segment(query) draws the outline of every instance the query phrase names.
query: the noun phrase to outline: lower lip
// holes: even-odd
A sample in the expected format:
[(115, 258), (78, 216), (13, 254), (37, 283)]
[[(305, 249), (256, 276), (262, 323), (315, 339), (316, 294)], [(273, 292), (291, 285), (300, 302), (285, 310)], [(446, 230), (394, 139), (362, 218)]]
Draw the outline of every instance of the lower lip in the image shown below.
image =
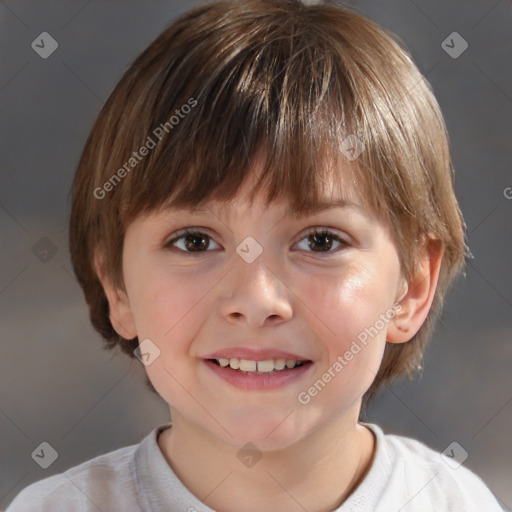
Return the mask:
[(206, 366), (218, 376), (232, 385), (241, 389), (250, 390), (270, 390), (285, 386), (301, 378), (313, 365), (312, 361), (290, 370), (280, 370), (273, 374), (267, 373), (261, 373), (245, 372), (238, 370), (234, 370), (229, 367), (222, 367), (208, 360), (204, 360)]

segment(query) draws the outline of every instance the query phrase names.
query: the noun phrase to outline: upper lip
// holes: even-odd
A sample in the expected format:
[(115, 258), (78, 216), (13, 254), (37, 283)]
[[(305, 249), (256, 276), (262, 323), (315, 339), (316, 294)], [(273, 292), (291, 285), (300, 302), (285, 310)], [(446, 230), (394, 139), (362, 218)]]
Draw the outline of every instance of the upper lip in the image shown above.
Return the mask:
[(260, 361), (281, 359), (301, 361), (310, 361), (310, 359), (300, 356), (291, 352), (285, 351), (270, 347), (266, 348), (236, 347), (218, 350), (205, 356), (204, 359), (215, 359), (224, 358), (228, 359), (235, 358), (249, 360)]

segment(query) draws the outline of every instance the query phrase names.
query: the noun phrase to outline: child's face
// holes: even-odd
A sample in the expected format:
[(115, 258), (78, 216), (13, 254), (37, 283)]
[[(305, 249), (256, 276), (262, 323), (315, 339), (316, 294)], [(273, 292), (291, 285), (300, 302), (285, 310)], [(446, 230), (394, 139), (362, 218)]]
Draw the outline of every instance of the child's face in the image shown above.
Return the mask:
[[(289, 205), (277, 202), (266, 209), (259, 198), (250, 209), (244, 201), (245, 190), (223, 212), (213, 203), (198, 213), (171, 211), (139, 217), (128, 227), (124, 241), (123, 270), (127, 301), (116, 313), (122, 325), (141, 341), (148, 338), (160, 349), (160, 355), (146, 369), (155, 388), (170, 405), (172, 413), (228, 443), (240, 446), (250, 441), (264, 450), (288, 446), (330, 422), (358, 410), (361, 397), (371, 384), (380, 365), (394, 303), (400, 298), (402, 283), (398, 254), (388, 228), (363, 209), (347, 207), (328, 209), (304, 218), (287, 216)], [(283, 371), (275, 376), (251, 374), (252, 389), (243, 389), (245, 381), (229, 382), (229, 376), (241, 371), (214, 366), (207, 360), (219, 352), (239, 348), (283, 351), (312, 362), (299, 369)], [(172, 249), (164, 245), (179, 235), (184, 227), (203, 233), (204, 242), (194, 237), (179, 238)], [(327, 228), (344, 242), (324, 237), (307, 236), (311, 228)], [(254, 261), (249, 262), (240, 255), (255, 255), (252, 243), (241, 242), (251, 236), (263, 251)], [(272, 383), (265, 389), (254, 388), (265, 380)], [(252, 359), (277, 359), (261, 353)], [(307, 391), (320, 380), (317, 391)]]

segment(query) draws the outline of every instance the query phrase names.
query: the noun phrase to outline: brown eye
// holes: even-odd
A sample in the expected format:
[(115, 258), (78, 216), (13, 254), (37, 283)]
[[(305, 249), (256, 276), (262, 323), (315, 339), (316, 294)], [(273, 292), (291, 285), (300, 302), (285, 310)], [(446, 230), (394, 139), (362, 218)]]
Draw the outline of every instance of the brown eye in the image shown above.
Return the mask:
[(300, 241), (299, 245), (303, 243), (304, 240), (307, 240), (307, 244), (303, 244), (300, 248), (309, 252), (324, 253), (328, 254), (338, 252), (335, 250), (330, 250), (334, 247), (336, 250), (349, 244), (340, 238), (340, 237), (331, 231), (327, 230), (315, 230), (305, 234), (304, 238)]
[(213, 241), (207, 234), (196, 231), (189, 231), (187, 230), (167, 243), (166, 247), (179, 250), (183, 252), (194, 253), (207, 252), (208, 249)]

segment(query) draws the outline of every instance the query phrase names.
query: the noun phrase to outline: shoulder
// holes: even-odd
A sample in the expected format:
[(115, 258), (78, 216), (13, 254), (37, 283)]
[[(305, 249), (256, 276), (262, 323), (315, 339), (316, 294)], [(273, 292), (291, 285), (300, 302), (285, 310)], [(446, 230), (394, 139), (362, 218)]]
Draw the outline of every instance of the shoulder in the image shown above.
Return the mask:
[[(42, 512), (60, 510), (84, 511), (95, 510), (115, 510), (116, 498), (119, 505), (119, 493), (120, 489), (128, 497), (131, 492), (136, 496), (134, 491), (135, 481), (132, 475), (132, 461), (138, 445), (131, 445), (99, 456), (76, 466), (62, 473), (54, 475), (34, 483), (22, 490), (8, 508), (6, 512)], [(126, 510), (139, 510), (127, 506)]]
[(450, 445), (445, 456), (419, 441), (398, 435), (385, 435), (377, 425), (370, 425), (390, 462), (390, 473), (385, 495), (396, 503), (397, 497), (409, 505), (407, 510), (426, 510), (434, 506), (445, 511), (470, 511), (503, 512), (491, 491), (477, 475), (462, 465), (467, 455), (463, 448), (457, 444)]

